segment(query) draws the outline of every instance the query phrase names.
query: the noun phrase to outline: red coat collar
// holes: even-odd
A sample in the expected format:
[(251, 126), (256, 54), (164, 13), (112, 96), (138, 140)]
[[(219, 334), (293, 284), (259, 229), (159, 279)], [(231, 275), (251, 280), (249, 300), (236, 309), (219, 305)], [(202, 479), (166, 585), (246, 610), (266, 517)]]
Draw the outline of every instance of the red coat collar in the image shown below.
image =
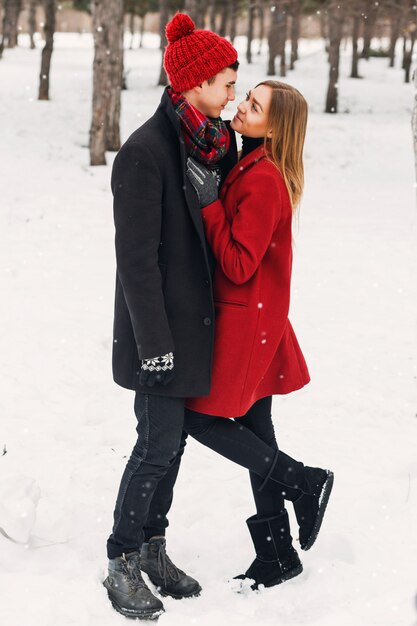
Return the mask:
[(260, 160), (266, 158), (266, 156), (263, 145), (259, 147), (252, 151), (248, 154), (235, 165), (229, 173), (224, 183), (223, 189), (226, 186), (230, 186), (236, 179), (240, 175)]

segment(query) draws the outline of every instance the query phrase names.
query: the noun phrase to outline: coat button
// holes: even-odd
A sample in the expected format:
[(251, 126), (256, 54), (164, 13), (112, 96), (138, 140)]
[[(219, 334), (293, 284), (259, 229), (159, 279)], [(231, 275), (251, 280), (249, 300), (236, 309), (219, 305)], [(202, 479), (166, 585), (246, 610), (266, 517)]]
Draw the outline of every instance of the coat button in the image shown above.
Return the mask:
[(207, 326), (210, 326), (212, 322), (211, 319), (212, 318), (206, 317), (203, 320), (203, 324)]
[(209, 280), (206, 277), (203, 282), (204, 286), (208, 287), (210, 284)]

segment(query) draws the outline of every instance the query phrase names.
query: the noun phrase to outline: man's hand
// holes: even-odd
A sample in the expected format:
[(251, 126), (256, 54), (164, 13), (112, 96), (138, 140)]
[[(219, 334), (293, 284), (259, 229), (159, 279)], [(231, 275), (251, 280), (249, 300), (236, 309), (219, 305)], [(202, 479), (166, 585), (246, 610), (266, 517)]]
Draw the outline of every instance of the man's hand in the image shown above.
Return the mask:
[(162, 356), (149, 359), (143, 359), (142, 362), (139, 383), (144, 386), (152, 387), (155, 383), (159, 383), (165, 385), (169, 383), (174, 377), (174, 357), (172, 352), (171, 352)]
[(216, 177), (213, 172), (195, 161), (190, 156), (187, 160), (187, 175), (190, 181), (197, 193), (199, 200), (200, 208), (203, 208), (218, 199), (218, 190)]

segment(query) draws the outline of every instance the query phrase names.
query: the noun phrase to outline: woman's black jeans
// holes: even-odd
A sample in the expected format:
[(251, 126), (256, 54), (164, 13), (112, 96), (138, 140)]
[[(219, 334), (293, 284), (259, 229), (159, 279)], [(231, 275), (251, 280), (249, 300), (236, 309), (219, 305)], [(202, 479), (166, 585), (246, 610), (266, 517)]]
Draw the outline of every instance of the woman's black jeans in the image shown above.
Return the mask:
[(112, 533), (107, 542), (108, 559), (112, 559), (132, 551), (139, 551), (143, 542), (156, 535), (164, 535), (168, 525), (167, 514), (172, 503), (173, 491), (186, 441), (186, 434), (183, 430), (184, 412), (184, 399), (147, 394), (137, 392), (135, 398), (135, 412), (137, 420), (137, 440), (122, 477), (114, 513), (114, 524)]
[(234, 419), (213, 416), (185, 409), (184, 429), (196, 440), (227, 458), (249, 469), (252, 489), (259, 517), (277, 515), (283, 511), (285, 504), (279, 489), (271, 481), (266, 483), (261, 492), (259, 489), (272, 464), (278, 448), (271, 416), (272, 397), (268, 396), (257, 401), (244, 416)]

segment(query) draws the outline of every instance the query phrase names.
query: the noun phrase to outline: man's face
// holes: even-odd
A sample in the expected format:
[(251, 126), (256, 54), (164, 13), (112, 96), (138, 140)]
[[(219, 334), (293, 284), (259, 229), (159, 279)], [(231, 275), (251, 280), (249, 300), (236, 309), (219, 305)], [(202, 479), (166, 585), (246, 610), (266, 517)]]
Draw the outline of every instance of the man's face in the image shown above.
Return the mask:
[(237, 72), (231, 68), (227, 68), (215, 76), (215, 80), (210, 84), (206, 80), (200, 87), (196, 96), (195, 105), (198, 110), (205, 115), (212, 118), (216, 118), (221, 116), (222, 111), (229, 102), (235, 100), (235, 94), (234, 90), (237, 77)]

